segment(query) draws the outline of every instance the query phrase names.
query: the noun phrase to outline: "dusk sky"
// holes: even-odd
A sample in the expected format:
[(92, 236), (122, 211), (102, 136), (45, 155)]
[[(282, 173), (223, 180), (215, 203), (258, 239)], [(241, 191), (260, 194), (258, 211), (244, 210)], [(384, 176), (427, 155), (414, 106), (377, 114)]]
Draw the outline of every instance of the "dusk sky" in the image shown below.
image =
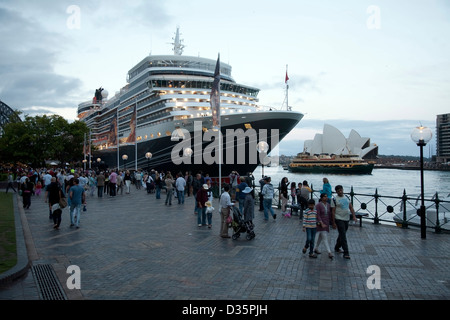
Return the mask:
[[(304, 0), (256, 1), (155, 1), (133, 0), (128, 1), (0, 0), (0, 101), (29, 115), (56, 113), (71, 121), (76, 119), (78, 104), (92, 98), (96, 88), (102, 87), (109, 91), (111, 97), (125, 85), (127, 72), (147, 55), (172, 54), (172, 36), (179, 25), (186, 47), (183, 54), (216, 59), (219, 52), (222, 61), (231, 65), (233, 78), (239, 83), (261, 88), (259, 104), (280, 109), (284, 99), (286, 64), (290, 80), (289, 103), (293, 108), (306, 116), (280, 144), (280, 154), (295, 154), (303, 150), (303, 141), (321, 132), (325, 123), (335, 126), (346, 135), (353, 129), (379, 146), (379, 154), (418, 155), (418, 148), (410, 139), (411, 130), (420, 124), (430, 127), (435, 134), (436, 115), (450, 112), (450, 2), (446, 0), (436, 1), (376, 0), (308, 1)], [(436, 142), (431, 140), (431, 153), (435, 154)]]

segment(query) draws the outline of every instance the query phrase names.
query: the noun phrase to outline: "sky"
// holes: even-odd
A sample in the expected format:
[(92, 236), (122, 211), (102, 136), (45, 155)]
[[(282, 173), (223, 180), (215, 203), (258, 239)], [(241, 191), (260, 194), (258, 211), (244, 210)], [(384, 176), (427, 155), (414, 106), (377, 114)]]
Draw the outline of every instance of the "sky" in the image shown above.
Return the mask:
[[(446, 0), (340, 0), (301, 0), (191, 1), (169, 0), (160, 1), (76, 0), (0, 0), (0, 101), (31, 116), (39, 114), (58, 114), (71, 121), (76, 119), (78, 104), (92, 98), (96, 88), (104, 87), (111, 97), (125, 85), (127, 72), (149, 54), (172, 54), (172, 39), (178, 25), (185, 45), (184, 54), (215, 59), (220, 52), (221, 61), (232, 65), (232, 77), (239, 83), (260, 88), (259, 104), (279, 109), (284, 101), (286, 67), (289, 77), (289, 106), (305, 115), (303, 119), (280, 144), (280, 154), (295, 154), (303, 150), (303, 142), (322, 132), (324, 123), (335, 126), (347, 136), (353, 129), (379, 146), (379, 154), (418, 155), (419, 150), (409, 137), (412, 129), (421, 124), (435, 130), (437, 114), (450, 113), (450, 2)], [(435, 154), (436, 143), (434, 139), (429, 143), (430, 154)]]

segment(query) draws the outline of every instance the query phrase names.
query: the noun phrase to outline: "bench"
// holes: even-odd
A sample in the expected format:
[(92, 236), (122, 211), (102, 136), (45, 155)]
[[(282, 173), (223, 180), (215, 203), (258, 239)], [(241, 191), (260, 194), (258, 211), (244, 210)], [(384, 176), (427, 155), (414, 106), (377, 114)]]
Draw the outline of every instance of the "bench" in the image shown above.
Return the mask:
[(362, 227), (362, 217), (366, 217), (370, 214), (366, 213), (355, 213), (356, 218), (359, 219), (360, 223), (360, 227)]

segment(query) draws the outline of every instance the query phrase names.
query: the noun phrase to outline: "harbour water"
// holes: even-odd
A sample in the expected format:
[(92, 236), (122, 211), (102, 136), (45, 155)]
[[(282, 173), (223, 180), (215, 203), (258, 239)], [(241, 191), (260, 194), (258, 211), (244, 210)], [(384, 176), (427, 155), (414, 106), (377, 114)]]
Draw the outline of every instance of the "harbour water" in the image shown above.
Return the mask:
[[(376, 189), (380, 195), (402, 197), (404, 189), (409, 197), (416, 197), (420, 195), (420, 170), (384, 169), (374, 169), (371, 175), (364, 175), (308, 174), (292, 173), (279, 166), (274, 167), (264, 167), (264, 175), (271, 176), (273, 185), (278, 185), (282, 178), (287, 177), (290, 182), (301, 182), (304, 180), (308, 181), (309, 186), (313, 186), (314, 190), (320, 190), (322, 187), (322, 181), (323, 177), (327, 177), (334, 191), (334, 187), (339, 184), (344, 187), (345, 192), (350, 192), (352, 185), (355, 193), (368, 194), (374, 194)], [(450, 192), (450, 172), (446, 171), (424, 171), (424, 190), (425, 198), (431, 199), (437, 191), (440, 199), (444, 199)], [(262, 176), (262, 168), (260, 165), (253, 173), (256, 181)]]
[[(403, 217), (402, 198), (404, 190), (409, 200), (406, 204), (406, 210), (413, 212), (415, 219), (419, 219), (415, 214), (420, 205), (419, 199), (421, 190), (420, 181), (420, 170), (374, 169), (371, 175), (303, 174), (290, 172), (279, 166), (274, 167), (264, 167), (264, 175), (272, 177), (272, 183), (276, 188), (283, 177), (287, 177), (289, 182), (293, 182), (297, 184), (306, 180), (313, 190), (321, 190), (323, 185), (322, 178), (327, 177), (334, 191), (334, 187), (339, 184), (343, 186), (345, 193), (349, 193), (352, 187), (355, 194), (354, 208), (358, 213), (368, 214), (369, 219), (379, 218), (384, 223), (389, 222), (393, 224), (393, 219), (395, 215)], [(435, 202), (430, 201), (437, 193), (440, 200), (450, 201), (450, 171), (424, 171), (424, 187), (425, 205), (430, 216), (427, 220), (427, 226), (436, 227), (436, 218), (430, 213), (436, 206)], [(439, 208), (441, 218), (446, 218), (447, 223), (440, 222), (443, 229), (450, 229), (450, 203), (441, 203)], [(260, 165), (254, 172), (255, 180), (259, 180), (263, 169)], [(380, 198), (376, 208), (374, 198), (375, 192)], [(366, 211), (361, 208), (362, 202), (368, 205)], [(392, 206), (394, 211), (388, 213), (387, 206)]]

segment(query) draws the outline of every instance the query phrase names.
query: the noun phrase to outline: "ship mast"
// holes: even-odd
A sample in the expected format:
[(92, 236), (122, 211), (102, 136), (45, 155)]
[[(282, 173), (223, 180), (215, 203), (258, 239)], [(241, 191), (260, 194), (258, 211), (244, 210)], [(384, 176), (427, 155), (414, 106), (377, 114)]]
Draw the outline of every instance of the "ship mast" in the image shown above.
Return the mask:
[(282, 106), (282, 110), (285, 105), (287, 111), (291, 111), (293, 109), (289, 106), (288, 97), (289, 87), (288, 80), (289, 82), (288, 71), (288, 65), (286, 65), (286, 78), (285, 76), (286, 91), (285, 98)]
[(184, 47), (186, 47), (182, 44), (183, 40), (181, 38), (180, 40), (179, 26), (177, 26), (175, 37), (176, 38), (171, 38), (175, 41), (171, 44), (175, 47), (173, 47), (174, 55), (182, 55)]

